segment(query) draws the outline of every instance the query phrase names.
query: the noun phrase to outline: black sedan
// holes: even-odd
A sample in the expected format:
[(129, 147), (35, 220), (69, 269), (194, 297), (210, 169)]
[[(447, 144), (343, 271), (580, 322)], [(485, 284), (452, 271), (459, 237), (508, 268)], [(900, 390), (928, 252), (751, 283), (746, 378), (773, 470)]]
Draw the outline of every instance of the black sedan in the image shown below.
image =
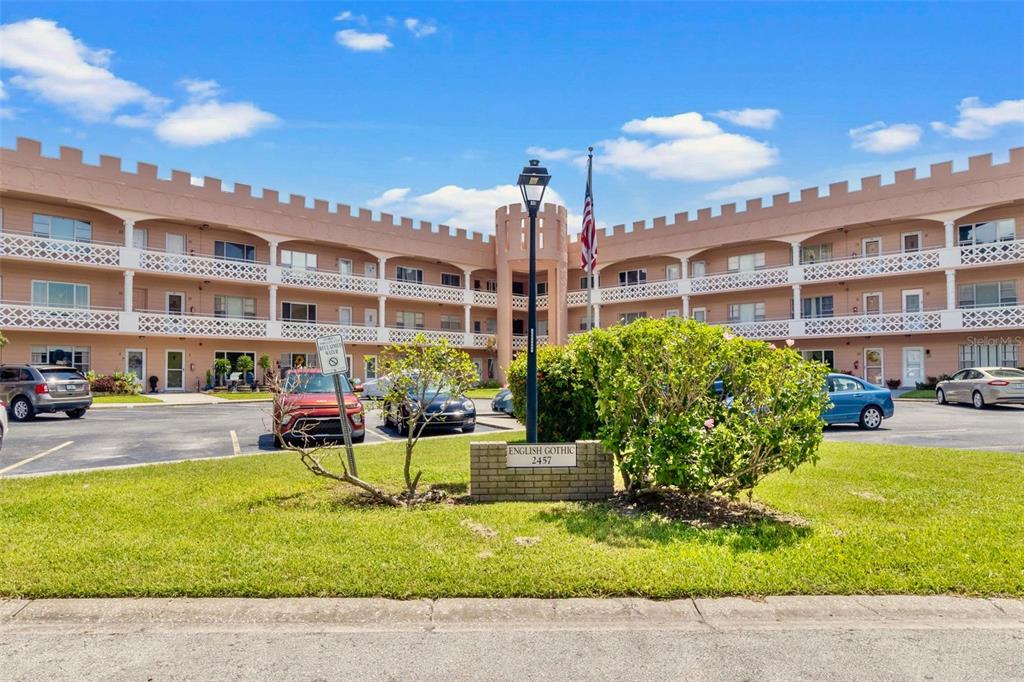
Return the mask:
[(465, 433), (474, 432), (476, 425), (476, 410), (474, 402), (466, 396), (455, 396), (443, 390), (431, 388), (422, 397), (417, 393), (409, 392), (400, 404), (387, 402), (384, 406), (384, 426), (393, 425), (400, 435), (407, 435), (409, 424), (413, 415), (418, 415), (417, 427), (426, 423), (426, 429), (439, 428), (459, 428)]

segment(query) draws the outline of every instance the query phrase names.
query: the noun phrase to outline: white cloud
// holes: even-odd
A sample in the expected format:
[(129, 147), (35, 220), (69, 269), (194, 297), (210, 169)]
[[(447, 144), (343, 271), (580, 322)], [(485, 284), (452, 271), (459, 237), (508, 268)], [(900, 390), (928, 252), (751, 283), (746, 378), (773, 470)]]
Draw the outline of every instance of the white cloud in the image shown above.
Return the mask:
[(137, 105), (149, 109), (157, 109), (167, 103), (136, 83), (116, 77), (109, 69), (112, 51), (91, 48), (53, 21), (36, 18), (0, 26), (0, 66), (18, 72), (8, 81), (14, 86), (28, 91), (45, 100), (68, 110), (75, 116), (87, 121), (100, 121), (109, 119), (116, 110), (129, 105)]
[(405, 199), (412, 188), (392, 188), (384, 192), (378, 197), (367, 202), (367, 205), (372, 208), (385, 207), (392, 205)]
[(222, 103), (215, 101), (208, 101), (187, 104), (165, 116), (155, 125), (155, 133), (160, 139), (174, 144), (186, 146), (200, 146), (252, 135), (255, 131), (274, 124), (278, 121), (277, 117), (247, 102)]
[(602, 152), (595, 156), (595, 167), (641, 171), (652, 178), (703, 181), (718, 180), (750, 174), (778, 163), (778, 150), (765, 143), (738, 134), (721, 133), (711, 136), (679, 139), (655, 144), (644, 141), (621, 138), (599, 142)]
[(337, 43), (353, 51), (368, 52), (379, 52), (394, 46), (387, 35), (383, 33), (368, 33), (359, 31), (352, 29), (339, 30), (335, 35), (335, 39)]
[(0, 80), (0, 100), (6, 99), (7, 98), (7, 94), (2, 80)]
[(781, 112), (777, 109), (769, 108), (760, 109), (750, 108), (735, 110), (720, 110), (711, 114), (740, 126), (761, 129), (772, 129), (781, 116)]
[(436, 25), (432, 22), (424, 22), (416, 18), (406, 18), (403, 23), (406, 28), (412, 33), (414, 37), (419, 38), (425, 37), (436, 33), (438, 29)]
[(722, 200), (751, 198), (772, 195), (789, 191), (793, 185), (792, 181), (783, 176), (766, 176), (742, 181), (720, 188), (704, 195), (705, 199), (718, 201)]
[(958, 105), (959, 117), (956, 123), (951, 126), (943, 122), (932, 122), (931, 127), (937, 131), (961, 139), (975, 140), (987, 138), (995, 135), (998, 127), (1005, 125), (1024, 124), (1024, 99), (1016, 100), (1005, 100), (991, 106), (984, 105), (979, 97), (966, 97)]
[(563, 161), (572, 159), (582, 154), (579, 151), (567, 148), (549, 149), (539, 146), (531, 146), (526, 149), (526, 153), (542, 160), (551, 161)]
[(873, 153), (889, 153), (901, 151), (914, 147), (919, 143), (922, 133), (920, 126), (913, 124), (898, 124), (888, 125), (881, 121), (878, 121), (861, 127), (849, 130), (849, 134), (854, 148)]
[(652, 117), (630, 120), (621, 127), (624, 132), (637, 134), (648, 133), (666, 137), (695, 137), (716, 135), (722, 132), (721, 128), (713, 122), (705, 120), (701, 114), (696, 112), (688, 112), (672, 116)]
[(361, 25), (365, 25), (368, 23), (365, 15), (358, 15), (349, 10), (344, 10), (334, 17), (334, 21), (341, 22), (353, 22)]
[(217, 97), (221, 91), (219, 84), (214, 80), (206, 80), (187, 78), (179, 81), (178, 85), (182, 87), (188, 94), (190, 99), (194, 101), (205, 101)]

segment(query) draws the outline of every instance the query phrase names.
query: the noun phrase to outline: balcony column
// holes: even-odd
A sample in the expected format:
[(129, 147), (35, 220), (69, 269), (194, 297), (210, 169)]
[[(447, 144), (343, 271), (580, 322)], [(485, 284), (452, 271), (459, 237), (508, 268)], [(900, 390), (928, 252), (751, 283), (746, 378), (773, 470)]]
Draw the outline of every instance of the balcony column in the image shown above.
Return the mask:
[(801, 319), (802, 310), (801, 291), (801, 285), (799, 284), (792, 285), (793, 299), (793, 319), (797, 320)]
[(126, 271), (123, 273), (124, 279), (123, 306), (124, 312), (129, 313), (133, 312), (133, 295), (134, 273), (133, 271)]
[(685, 320), (690, 318), (690, 296), (684, 295), (682, 298), (682, 316)]
[(380, 295), (382, 296), (378, 296), (378, 338), (382, 343), (387, 341), (385, 319), (386, 311), (385, 306), (386, 296)]
[(269, 287), (269, 320), (273, 322), (277, 320), (277, 316), (276, 312), (277, 308), (277, 297), (278, 285), (272, 283)]
[(595, 329), (599, 329), (601, 325), (600, 320), (600, 312), (601, 306), (599, 303), (595, 303), (593, 309), (593, 325)]
[(945, 248), (952, 248), (955, 244), (955, 221), (949, 220), (944, 222), (944, 234)]
[(472, 346), (472, 341), (471, 316), (471, 310), (472, 306), (467, 303), (464, 307), (464, 337), (466, 346)]
[(956, 271), (952, 269), (947, 270), (945, 270), (946, 282), (946, 310), (956, 310)]
[(792, 255), (791, 256), (791, 265), (796, 266), (800, 265), (801, 247), (801, 241), (791, 242)]
[(268, 240), (268, 261), (270, 266), (278, 266), (278, 251), (279, 241), (272, 240)]
[(123, 220), (124, 230), (124, 246), (130, 248), (134, 247), (134, 221), (130, 220)]

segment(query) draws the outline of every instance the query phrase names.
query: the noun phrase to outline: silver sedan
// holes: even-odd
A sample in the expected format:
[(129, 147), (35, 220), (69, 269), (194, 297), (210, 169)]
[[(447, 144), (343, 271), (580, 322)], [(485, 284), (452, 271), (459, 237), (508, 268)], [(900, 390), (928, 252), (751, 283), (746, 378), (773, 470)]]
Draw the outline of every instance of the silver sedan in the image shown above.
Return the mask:
[(936, 390), (936, 401), (940, 404), (955, 402), (971, 403), (976, 409), (982, 409), (988, 405), (1013, 403), (1024, 404), (1024, 370), (1007, 367), (976, 367), (961, 370), (948, 379), (938, 383)]

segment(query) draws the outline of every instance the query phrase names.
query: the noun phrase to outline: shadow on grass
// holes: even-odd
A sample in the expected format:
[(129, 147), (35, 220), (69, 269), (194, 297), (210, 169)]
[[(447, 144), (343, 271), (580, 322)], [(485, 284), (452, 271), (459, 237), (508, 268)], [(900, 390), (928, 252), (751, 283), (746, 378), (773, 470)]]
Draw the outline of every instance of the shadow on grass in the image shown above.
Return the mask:
[(665, 504), (624, 504), (624, 496), (610, 502), (572, 505), (539, 512), (536, 517), (539, 522), (561, 524), (570, 534), (584, 536), (607, 545), (624, 548), (649, 547), (674, 543), (701, 543), (721, 546), (735, 552), (768, 552), (793, 545), (810, 536), (812, 530), (806, 522), (796, 517), (788, 517), (763, 507), (734, 502), (699, 500), (682, 505), (669, 503)]

